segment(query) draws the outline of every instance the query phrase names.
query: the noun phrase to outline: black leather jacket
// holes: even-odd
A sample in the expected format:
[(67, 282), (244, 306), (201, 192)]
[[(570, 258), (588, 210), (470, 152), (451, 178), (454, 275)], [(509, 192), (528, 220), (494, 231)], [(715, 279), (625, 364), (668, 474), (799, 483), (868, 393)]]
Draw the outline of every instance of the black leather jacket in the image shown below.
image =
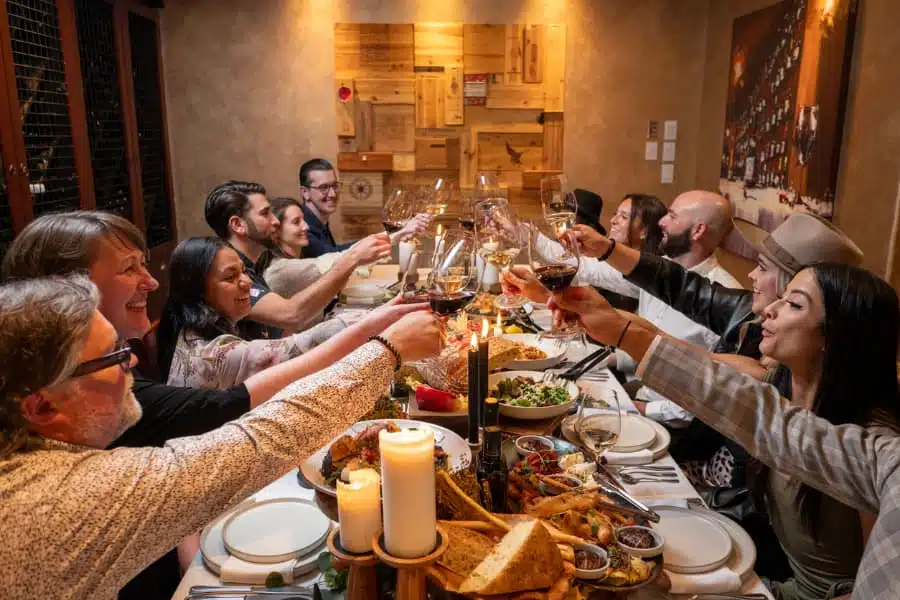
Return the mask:
[(687, 270), (673, 261), (658, 256), (642, 253), (638, 264), (626, 279), (666, 303), (694, 321), (722, 337), (713, 351), (719, 353), (739, 354), (756, 358), (760, 357), (758, 346), (761, 339), (761, 328), (751, 310), (753, 295), (749, 290), (728, 288), (701, 275)]

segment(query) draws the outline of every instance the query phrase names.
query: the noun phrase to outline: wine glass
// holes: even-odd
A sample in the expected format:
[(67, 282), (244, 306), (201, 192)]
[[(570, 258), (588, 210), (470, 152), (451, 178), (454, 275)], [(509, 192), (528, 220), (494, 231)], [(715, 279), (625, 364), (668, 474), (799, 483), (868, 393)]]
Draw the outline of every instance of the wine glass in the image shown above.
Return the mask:
[(485, 171), (477, 173), (475, 183), (476, 203), (486, 198), (497, 197), (501, 196), (499, 183), (494, 173)]
[(476, 291), (468, 290), (469, 284), (477, 280), (475, 257), (475, 236), (470, 232), (460, 228), (451, 228), (436, 241), (436, 248), (432, 260), (431, 271), (428, 278), (428, 290), (429, 302), (435, 313), (444, 316), (449, 316), (468, 306), (476, 296)]
[[(581, 260), (580, 252), (576, 244), (564, 243), (570, 248), (564, 252), (552, 241), (557, 232), (553, 224), (543, 220), (543, 222), (533, 222), (528, 226), (527, 247), (529, 264), (536, 277), (549, 292), (556, 292), (568, 289), (577, 274)], [(540, 337), (549, 339), (570, 340), (578, 338), (584, 341), (584, 332), (581, 326), (575, 322), (540, 334)], [(567, 239), (569, 234), (565, 231), (561, 235), (563, 239)]]
[(452, 192), (452, 184), (446, 179), (441, 177), (437, 177), (425, 193), (425, 211), (434, 218), (443, 215), (446, 211), (450, 203)]
[(458, 224), (467, 231), (474, 232), (474, 210), (475, 198), (473, 190), (466, 190), (461, 192), (459, 199), (459, 207)]
[[(507, 272), (525, 244), (523, 229), (512, 213), (506, 200), (501, 198), (497, 199), (492, 198), (481, 202), (475, 208), (475, 221), (478, 249), (478, 254), (488, 263), (494, 265)], [(503, 295), (494, 300), (495, 307), (502, 309), (520, 308), (526, 301), (521, 295)]]
[(382, 214), (382, 220), (385, 230), (390, 234), (397, 232), (416, 214), (417, 202), (415, 196), (408, 190), (401, 187), (393, 189), (384, 203)]
[(604, 398), (606, 406), (602, 408), (598, 407), (586, 406), (584, 398), (579, 404), (574, 423), (574, 432), (581, 445), (591, 453), (594, 460), (598, 461), (603, 454), (616, 445), (621, 431), (621, 413), (617, 395), (613, 394)]
[(573, 191), (569, 189), (566, 175), (561, 174), (541, 179), (541, 200), (544, 217), (547, 222), (554, 230), (555, 237), (561, 240), (566, 248), (566, 254), (569, 254), (568, 245), (563, 235), (575, 225), (578, 205), (576, 196)]

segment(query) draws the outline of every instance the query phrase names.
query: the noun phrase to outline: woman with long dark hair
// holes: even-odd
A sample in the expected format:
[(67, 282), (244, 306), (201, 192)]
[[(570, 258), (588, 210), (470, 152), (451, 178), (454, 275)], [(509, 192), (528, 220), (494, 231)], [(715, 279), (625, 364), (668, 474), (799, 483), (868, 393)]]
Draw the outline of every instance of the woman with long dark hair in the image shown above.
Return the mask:
[(361, 321), (349, 326), (338, 317), (305, 331), (278, 339), (245, 341), (237, 332), (237, 323), (249, 314), (251, 289), (250, 280), (237, 253), (217, 237), (198, 237), (183, 241), (173, 250), (169, 265), (169, 292), (157, 335), (160, 367), (170, 384), (212, 388), (225, 388), (241, 383), (251, 375), (304, 353), (317, 346), (327, 350), (322, 367), (343, 357), (396, 319), (396, 307), (389, 305), (371, 312)]
[(610, 239), (615, 239), (617, 243), (654, 255), (660, 255), (659, 245), (662, 239), (662, 231), (658, 223), (667, 214), (667, 208), (656, 196), (638, 193), (625, 195), (617, 208), (616, 212), (610, 220)]
[[(781, 297), (766, 308), (760, 350), (764, 356), (780, 363), (770, 378), (782, 395), (834, 424), (883, 425), (896, 428), (900, 420), (898, 412), (897, 355), (900, 306), (896, 293), (887, 283), (866, 270), (826, 262), (798, 272)], [(774, 530), (788, 558), (794, 577), (772, 587), (777, 598), (806, 600), (830, 598), (850, 591), (874, 517), (864, 515), (784, 474), (753, 464), (750, 468), (751, 487), (765, 500)]]

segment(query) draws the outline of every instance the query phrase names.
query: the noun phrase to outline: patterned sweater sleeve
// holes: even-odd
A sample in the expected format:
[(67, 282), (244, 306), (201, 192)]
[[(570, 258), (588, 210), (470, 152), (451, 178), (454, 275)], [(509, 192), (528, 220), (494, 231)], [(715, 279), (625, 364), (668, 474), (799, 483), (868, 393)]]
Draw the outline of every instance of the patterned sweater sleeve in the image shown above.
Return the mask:
[[(118, 588), (187, 535), (199, 531), (208, 521), (284, 474), (373, 408), (375, 401), (391, 383), (393, 362), (387, 351), (378, 343), (368, 343), (328, 369), (293, 383), (270, 400), (236, 420), (204, 435), (171, 440), (163, 448), (120, 448), (113, 450), (54, 450), (23, 457), (31, 469), (49, 474), (41, 481), (30, 472), (18, 502), (2, 511), (22, 511), (23, 534), (8, 544), (24, 546), (13, 555), (33, 556), (32, 567), (21, 564), (18, 578), (31, 586), (45, 566), (52, 564), (74, 597), (111, 598)], [(31, 485), (45, 486), (39, 495)], [(56, 543), (46, 543), (48, 531)]]

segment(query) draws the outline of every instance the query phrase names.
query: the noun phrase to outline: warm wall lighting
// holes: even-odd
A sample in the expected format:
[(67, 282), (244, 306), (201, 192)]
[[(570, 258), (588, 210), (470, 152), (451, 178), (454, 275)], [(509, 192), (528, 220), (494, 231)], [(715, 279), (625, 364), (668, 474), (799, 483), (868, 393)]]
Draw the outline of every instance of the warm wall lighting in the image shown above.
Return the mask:
[(837, 9), (838, 0), (824, 0), (822, 11), (821, 22), (824, 27), (828, 28), (832, 28), (834, 25), (835, 14)]

